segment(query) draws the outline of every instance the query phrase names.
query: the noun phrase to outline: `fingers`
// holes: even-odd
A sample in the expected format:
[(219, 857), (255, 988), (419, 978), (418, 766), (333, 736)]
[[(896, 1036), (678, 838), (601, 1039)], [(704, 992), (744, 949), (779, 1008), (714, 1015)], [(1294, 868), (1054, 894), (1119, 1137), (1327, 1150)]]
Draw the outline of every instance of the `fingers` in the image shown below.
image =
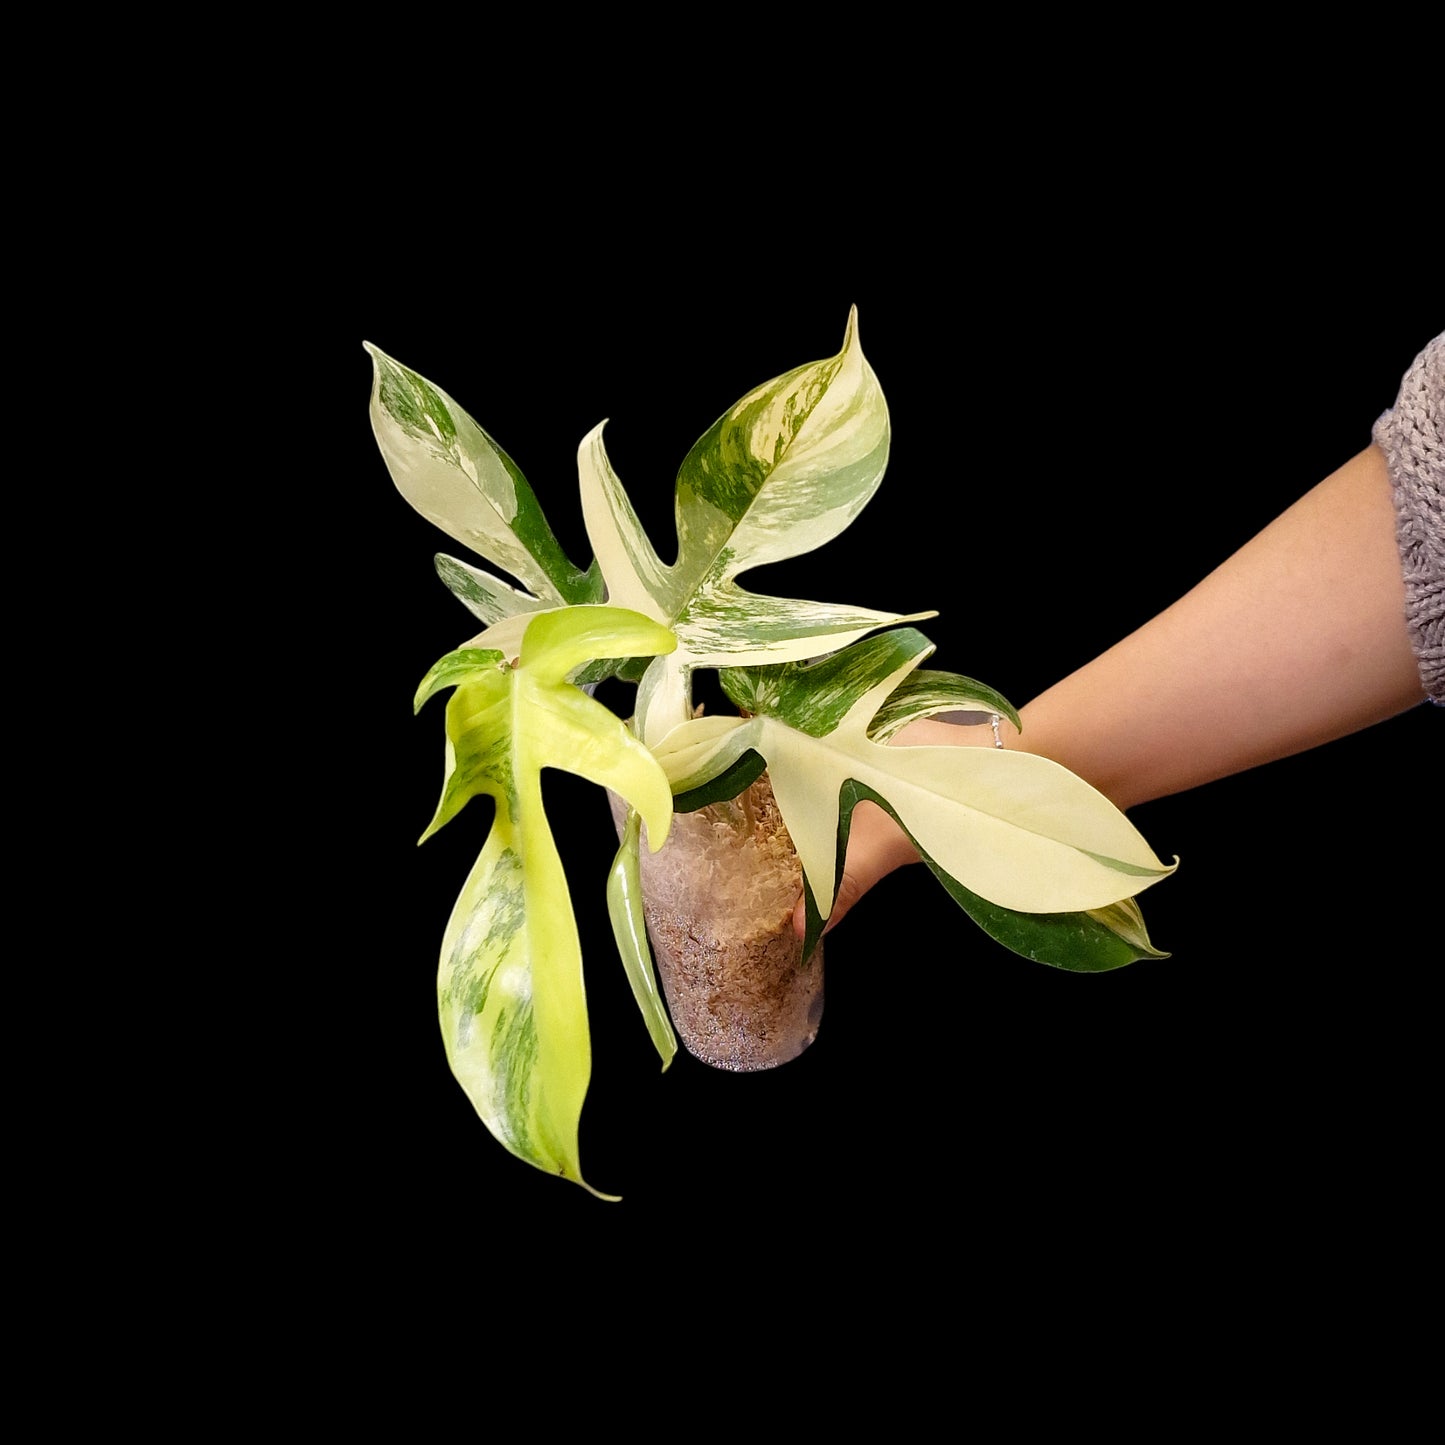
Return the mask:
[[(882, 877), (902, 866), (919, 861), (919, 855), (905, 833), (885, 810), (868, 801), (858, 803), (852, 814), (844, 868), (837, 887), (834, 906), (823, 931), (830, 932)], [(994, 729), (988, 725), (951, 723), (925, 717), (908, 724), (891, 741), (891, 746), (995, 746)], [(806, 904), (801, 896), (794, 907), (793, 924), (796, 935), (802, 940), (806, 930)], [(1003, 727), (1010, 746), (1015, 745), (1019, 733), (1007, 722)]]
[[(870, 802), (857, 803), (852, 815), (845, 865), (837, 887), (835, 901), (824, 930), (830, 932), (880, 879), (901, 866), (918, 861), (919, 855), (903, 831), (884, 810)], [(806, 905), (801, 896), (792, 912), (795, 935), (802, 939), (806, 926)]]

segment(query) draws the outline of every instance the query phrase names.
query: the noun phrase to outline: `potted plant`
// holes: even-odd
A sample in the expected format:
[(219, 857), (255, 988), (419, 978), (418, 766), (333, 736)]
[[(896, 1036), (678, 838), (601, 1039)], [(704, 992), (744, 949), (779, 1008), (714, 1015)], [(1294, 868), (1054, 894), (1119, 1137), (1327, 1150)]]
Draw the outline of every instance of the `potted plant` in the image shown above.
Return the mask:
[[(392, 479), (414, 508), (504, 576), (445, 553), (435, 558), (440, 577), (483, 626), (477, 635), (439, 660), (420, 682), (415, 706), (448, 689), (446, 782), (427, 838), (480, 794), (494, 799), (493, 825), (445, 928), (438, 983), (443, 1038), (451, 1068), (494, 1137), (523, 1160), (583, 1185), (577, 1132), (591, 1068), (580, 939), (539, 782), (543, 768), (564, 768), (606, 788), (619, 840), (606, 885), (614, 939), (664, 1069), (676, 1054), (675, 1022), (690, 1052), (723, 1069), (767, 1068), (793, 1057), (814, 1037), (822, 1004), (822, 930), (831, 911), (854, 806), (865, 798), (886, 809), (910, 835), (933, 874), (975, 923), (1006, 948), (1038, 963), (1093, 972), (1164, 955), (1152, 947), (1134, 896), (1172, 871), (1111, 802), (1059, 764), (1012, 749), (886, 746), (908, 721), (947, 712), (1019, 719), (1004, 697), (968, 677), (921, 668), (934, 646), (911, 623), (930, 617), (756, 594), (738, 585), (742, 573), (820, 548), (856, 519), (883, 479), (890, 438), (887, 402), (859, 343), (855, 308), (838, 353), (759, 385), (721, 415), (684, 457), (675, 481), (676, 560), (665, 563), (648, 539), (606, 454), (601, 424), (581, 440), (578, 457), (583, 515), (594, 556), (580, 568), (564, 554), (531, 487), (511, 457), (443, 390), (372, 346), (371, 424)], [(708, 714), (694, 702), (695, 677), (711, 669), (734, 711)], [(618, 711), (593, 695), (600, 685), (624, 687), (631, 707)], [(807, 905), (806, 937), (794, 938), (790, 915), (800, 887)]]

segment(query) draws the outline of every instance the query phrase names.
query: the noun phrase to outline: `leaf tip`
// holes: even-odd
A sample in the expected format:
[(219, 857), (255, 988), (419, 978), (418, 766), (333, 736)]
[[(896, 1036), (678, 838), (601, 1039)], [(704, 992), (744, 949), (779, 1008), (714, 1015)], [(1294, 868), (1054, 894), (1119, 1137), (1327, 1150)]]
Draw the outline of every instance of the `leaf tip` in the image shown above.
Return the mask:
[(623, 1196), (605, 1193), (595, 1188), (579, 1176), (574, 1181), (594, 1197), (604, 1202), (611, 1203), (620, 1203)]

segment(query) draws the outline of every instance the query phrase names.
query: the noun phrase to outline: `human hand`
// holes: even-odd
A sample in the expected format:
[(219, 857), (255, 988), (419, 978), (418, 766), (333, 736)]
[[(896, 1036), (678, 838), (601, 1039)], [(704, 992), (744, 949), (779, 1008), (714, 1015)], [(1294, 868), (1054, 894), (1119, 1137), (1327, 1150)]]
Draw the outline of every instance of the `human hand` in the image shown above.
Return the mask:
[[(871, 887), (887, 874), (906, 864), (919, 861), (919, 855), (903, 831), (885, 810), (866, 800), (858, 803), (853, 810), (844, 868), (839, 881), (833, 909), (823, 931), (831, 931)], [(801, 894), (793, 911), (793, 930), (800, 940), (804, 938), (806, 927), (806, 904)]]
[[(838, 884), (833, 908), (823, 932), (831, 931), (880, 879), (903, 865), (920, 861), (920, 855), (904, 831), (884, 809), (868, 801), (860, 801), (852, 812), (844, 868)], [(990, 726), (952, 724), (923, 718), (902, 728), (890, 741), (890, 746), (993, 746), (995, 737)], [(801, 894), (793, 911), (793, 929), (799, 939), (804, 938), (806, 929), (806, 904)], [(1011, 726), (1005, 723), (1009, 736), (1017, 737)]]

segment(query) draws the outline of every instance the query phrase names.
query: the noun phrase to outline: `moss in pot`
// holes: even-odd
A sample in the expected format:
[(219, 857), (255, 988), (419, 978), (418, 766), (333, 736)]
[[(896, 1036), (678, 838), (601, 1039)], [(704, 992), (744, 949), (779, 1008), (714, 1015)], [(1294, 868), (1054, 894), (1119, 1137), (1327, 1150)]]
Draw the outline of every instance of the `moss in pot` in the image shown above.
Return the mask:
[[(675, 1023), (692, 1055), (735, 1071), (771, 1067), (796, 1057), (816, 1033), (822, 1006), (821, 934), (835, 897), (853, 806), (869, 798), (897, 819), (946, 890), (988, 935), (1023, 958), (1075, 971), (1101, 971), (1160, 954), (1149, 941), (1135, 896), (1172, 871), (1110, 801), (1060, 765), (1025, 753), (984, 748), (886, 747), (897, 730), (919, 717), (962, 711), (1018, 718), (999, 693), (962, 675), (922, 669), (934, 646), (911, 624), (931, 617), (748, 593), (736, 580), (751, 569), (808, 553), (839, 535), (878, 491), (890, 447), (887, 403), (859, 343), (855, 310), (838, 353), (762, 384), (726, 411), (687, 453), (674, 483), (677, 560), (666, 565), (648, 540), (607, 457), (600, 425), (581, 441), (578, 457), (583, 515), (594, 556), (583, 570), (566, 557), (519, 467), (453, 399), (373, 345), (372, 429), (402, 496), (497, 572), (443, 553), (436, 568), (483, 630), (433, 665), (417, 691), (416, 706), (447, 689), (447, 779), (428, 837), (478, 794), (494, 799), (493, 825), (444, 931), (438, 989), (443, 1036), (451, 1068), (491, 1133), (518, 1158), (589, 1188), (578, 1159), (578, 1127), (591, 1069), (581, 945), (539, 781), (543, 767), (566, 768), (607, 790), (619, 841), (606, 884), (615, 943), (664, 1069), (676, 1054)], [(711, 668), (735, 714), (694, 706), (694, 674)], [(726, 944), (715, 926), (756, 896), (762, 915)], [(625, 717), (591, 695), (605, 679), (636, 685)], [(807, 908), (806, 938), (793, 940), (789, 918), (800, 881)], [(664, 972), (665, 1004), (652, 957), (656, 945)]]
[[(823, 1013), (823, 945), (821, 938), (806, 955), (792, 925), (794, 906), (803, 882), (802, 868), (765, 771), (736, 797), (675, 814), (665, 845), (653, 854), (644, 824), (639, 857), (644, 916), (670, 1018), (689, 1054), (710, 1065), (738, 1073), (773, 1068), (798, 1056), (816, 1037)], [(620, 839), (626, 839), (627, 804), (616, 795), (608, 795)]]

